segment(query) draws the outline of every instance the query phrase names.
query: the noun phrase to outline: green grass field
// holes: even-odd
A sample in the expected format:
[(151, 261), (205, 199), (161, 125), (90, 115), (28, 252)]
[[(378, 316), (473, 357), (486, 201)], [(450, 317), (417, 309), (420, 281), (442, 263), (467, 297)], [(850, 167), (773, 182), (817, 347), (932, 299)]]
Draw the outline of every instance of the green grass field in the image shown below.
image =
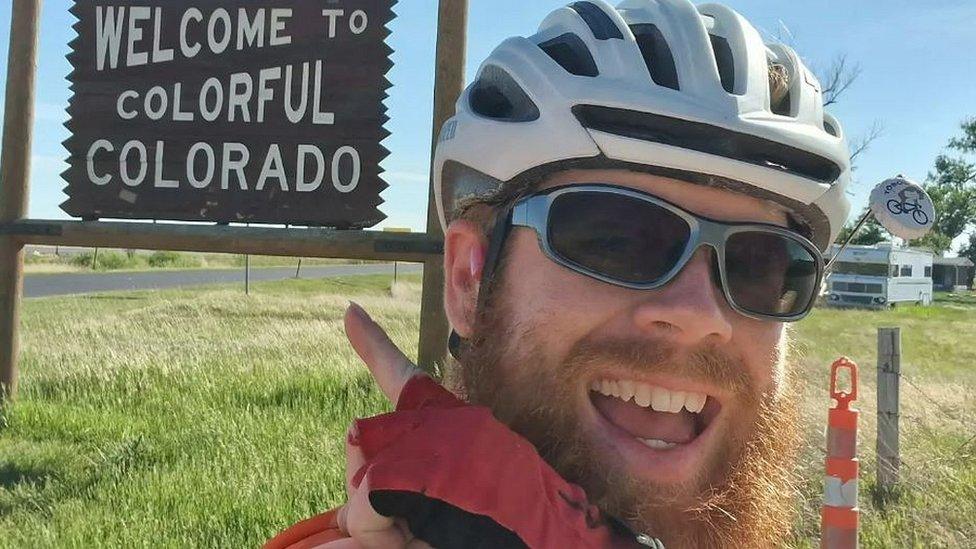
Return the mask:
[[(391, 292), (389, 276), (310, 281), (298, 280), (254, 285), (250, 297), (227, 287), (28, 300), (24, 308), (20, 399), (0, 414), (0, 547), (180, 546), (231, 547), (256, 546), (284, 526), (338, 504), (342, 500), (343, 436), (350, 419), (387, 410), (387, 405), (344, 340), (340, 318), (349, 298), (363, 304), (409, 354), (415, 353), (419, 313), (419, 279), (408, 277)], [(862, 547), (972, 547), (976, 538), (976, 360), (976, 297), (942, 298), (938, 307), (875, 312), (820, 309), (797, 326), (809, 442), (802, 465), (802, 499), (792, 546), (816, 547), (823, 471), (822, 432), (826, 419), (826, 373), (829, 362), (839, 354), (849, 354), (862, 365), (861, 488)], [(904, 487), (882, 508), (871, 499), (874, 473), (874, 362), (876, 326), (901, 325), (903, 334), (902, 437)]]

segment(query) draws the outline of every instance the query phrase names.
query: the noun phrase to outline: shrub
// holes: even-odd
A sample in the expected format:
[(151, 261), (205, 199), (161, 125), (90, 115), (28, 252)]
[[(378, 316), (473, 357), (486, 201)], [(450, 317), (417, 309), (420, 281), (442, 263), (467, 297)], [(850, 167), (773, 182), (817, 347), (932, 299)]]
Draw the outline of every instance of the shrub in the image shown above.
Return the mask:
[(202, 260), (198, 255), (171, 251), (156, 251), (149, 255), (148, 259), (148, 263), (151, 267), (158, 268), (193, 268), (202, 266)]
[[(136, 268), (142, 264), (141, 258), (137, 256), (130, 258), (126, 254), (111, 250), (100, 250), (97, 255), (97, 263), (94, 267), (95, 270), (115, 270)], [(93, 252), (83, 252), (71, 258), (70, 263), (77, 266), (92, 268)]]

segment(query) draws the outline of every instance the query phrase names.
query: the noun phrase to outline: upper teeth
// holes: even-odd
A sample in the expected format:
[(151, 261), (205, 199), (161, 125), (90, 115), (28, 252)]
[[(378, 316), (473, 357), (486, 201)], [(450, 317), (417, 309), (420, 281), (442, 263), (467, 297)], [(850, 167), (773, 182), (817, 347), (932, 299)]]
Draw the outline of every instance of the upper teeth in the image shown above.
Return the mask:
[(656, 411), (664, 412), (677, 413), (684, 409), (694, 413), (700, 413), (703, 408), (707, 398), (705, 394), (687, 391), (674, 391), (640, 382), (629, 380), (594, 380), (591, 384), (591, 390), (607, 396), (613, 396), (625, 401), (632, 400), (641, 407), (649, 407)]

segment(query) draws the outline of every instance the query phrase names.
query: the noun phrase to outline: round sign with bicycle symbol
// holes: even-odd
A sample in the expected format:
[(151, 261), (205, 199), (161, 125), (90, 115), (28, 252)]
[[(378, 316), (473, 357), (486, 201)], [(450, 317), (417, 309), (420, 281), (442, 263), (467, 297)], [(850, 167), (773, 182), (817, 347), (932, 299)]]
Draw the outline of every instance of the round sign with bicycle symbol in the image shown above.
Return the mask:
[(935, 219), (934, 205), (926, 192), (921, 186), (902, 176), (898, 176), (887, 180), (878, 185), (871, 194), (870, 205), (873, 214), (890, 233), (906, 240), (920, 238), (930, 230)]

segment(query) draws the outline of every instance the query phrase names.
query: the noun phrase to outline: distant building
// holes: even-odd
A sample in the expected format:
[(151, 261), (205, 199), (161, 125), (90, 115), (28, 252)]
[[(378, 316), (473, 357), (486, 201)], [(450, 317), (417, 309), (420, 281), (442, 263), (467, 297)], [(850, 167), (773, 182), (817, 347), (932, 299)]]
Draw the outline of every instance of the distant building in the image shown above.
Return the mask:
[(976, 275), (976, 267), (972, 261), (964, 257), (944, 258), (946, 257), (935, 257), (933, 261), (933, 284), (936, 289), (951, 291), (965, 289), (973, 289), (974, 285), (974, 275)]
[[(931, 252), (906, 248), (894, 247), (889, 243), (881, 243), (871, 246), (850, 245), (841, 252), (826, 279), (825, 304), (839, 306), (885, 307), (901, 302), (916, 303), (927, 305), (931, 303), (933, 298), (932, 270), (933, 256)], [(834, 245), (831, 253), (837, 253), (839, 246)]]

